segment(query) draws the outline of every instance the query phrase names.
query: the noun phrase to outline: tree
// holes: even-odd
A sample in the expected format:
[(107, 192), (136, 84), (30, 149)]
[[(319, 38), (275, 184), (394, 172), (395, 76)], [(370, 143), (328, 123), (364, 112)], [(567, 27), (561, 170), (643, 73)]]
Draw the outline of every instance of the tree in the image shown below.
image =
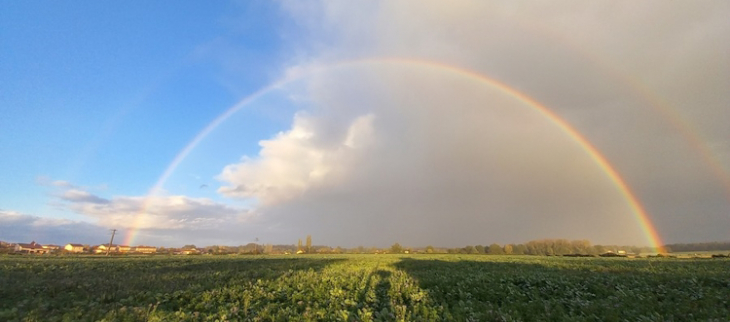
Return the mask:
[(307, 253), (311, 253), (312, 249), (312, 242), (311, 235), (307, 235), (306, 240), (306, 251)]
[(297, 251), (299, 251), (303, 250), (302, 244), (302, 240), (300, 238), (298, 241)]
[(506, 254), (508, 255), (513, 253), (513, 245), (509, 244), (506, 244), (504, 247), (504, 254)]
[(466, 246), (464, 249), (465, 253), (469, 254), (473, 254), (477, 253), (477, 252), (474, 246)]
[(602, 245), (594, 245), (594, 252), (597, 254), (601, 254), (606, 253), (606, 248)]
[(196, 249), (198, 248), (194, 245), (191, 244), (183, 246), (183, 249)]
[(573, 253), (573, 248), (571, 242), (565, 239), (559, 239), (554, 241), (554, 245), (553, 247), (555, 255), (561, 255)]
[(571, 242), (572, 252), (572, 253), (581, 254), (589, 254), (591, 251), (592, 246), (591, 245), (590, 241), (586, 240), (575, 240)]
[(504, 253), (502, 247), (499, 245), (495, 243), (489, 246), (489, 254), (494, 254), (494, 255), (498, 254), (502, 254)]
[(390, 249), (391, 253), (402, 253), (403, 251), (403, 247), (398, 243), (396, 243), (392, 245)]
[(434, 253), (434, 247), (430, 245), (429, 244), (426, 248), (426, 253), (430, 253), (428, 254)]
[(478, 245), (476, 246), (475, 247), (475, 248), (477, 252), (477, 253), (484, 254), (485, 252), (485, 247), (482, 245)]
[(518, 244), (514, 246), (513, 250), (513, 254), (520, 255), (521, 255), (525, 254), (526, 248), (527, 247), (523, 244)]

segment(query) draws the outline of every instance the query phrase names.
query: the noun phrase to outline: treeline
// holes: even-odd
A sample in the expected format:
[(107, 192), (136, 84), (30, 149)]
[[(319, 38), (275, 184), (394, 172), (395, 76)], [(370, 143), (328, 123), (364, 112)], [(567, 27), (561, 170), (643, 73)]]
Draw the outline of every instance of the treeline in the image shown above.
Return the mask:
[(687, 243), (669, 244), (664, 247), (670, 252), (685, 252), (708, 251), (726, 251), (730, 250), (730, 242), (704, 242), (700, 243)]
[[(289, 245), (283, 244), (277, 245), (265, 243), (260, 244), (256, 243), (248, 243), (250, 244), (236, 246), (216, 245), (201, 247), (197, 247), (194, 245), (186, 245), (181, 248), (171, 248), (159, 247), (156, 253), (161, 254), (174, 253), (187, 250), (195, 250), (197, 254), (212, 254), (217, 255), (240, 254), (293, 254), (303, 250), (296, 245)], [(309, 253), (345, 253), (345, 250), (341, 248), (333, 248), (328, 246), (316, 245), (308, 246)]]
[[(299, 240), (297, 245), (291, 245), (281, 244), (277, 245), (250, 243), (246, 245), (234, 246), (228, 246), (216, 245), (199, 248), (200, 253), (217, 254), (292, 254), (296, 253), (325, 254), (408, 253), (434, 253), (507, 255), (541, 255), (545, 256), (578, 254), (583, 255), (599, 255), (608, 253), (645, 254), (658, 253), (657, 249), (650, 247), (624, 246), (618, 245), (594, 245), (587, 240), (547, 239), (535, 240), (519, 244), (505, 244), (473, 245), (453, 248), (428, 246), (424, 247), (406, 247), (396, 243), (387, 248), (358, 246), (352, 248), (334, 247), (323, 245), (312, 245), (311, 237), (307, 235), (306, 244)], [(664, 246), (667, 252), (718, 251), (730, 251), (730, 242), (705, 242), (703, 243), (669, 244)], [(174, 252), (177, 249), (166, 249), (162, 247), (158, 249), (158, 253)], [(193, 245), (185, 245), (183, 249), (196, 247)]]
[[(305, 244), (300, 239), (296, 245), (278, 245), (250, 243), (246, 245), (236, 246), (208, 246), (200, 249), (201, 253), (218, 254), (290, 254), (298, 253), (311, 254), (344, 254), (391, 253), (468, 254), (508, 255), (529, 255), (550, 256), (573, 255), (598, 255), (610, 253), (621, 254), (632, 254), (636, 255), (657, 253), (659, 251), (652, 247), (643, 247), (620, 245), (594, 245), (587, 240), (549, 239), (534, 240), (526, 243), (501, 245), (494, 243), (487, 245), (471, 245), (453, 248), (426, 246), (428, 247), (407, 247), (396, 243), (388, 248), (359, 246), (354, 248), (334, 247), (323, 245), (311, 245), (311, 236), (307, 236)], [(681, 244), (672, 244), (664, 246), (668, 252), (696, 251), (730, 250), (730, 242), (711, 242), (709, 243)]]
[[(479, 245), (460, 248), (450, 248), (446, 249), (447, 253), (481, 254), (502, 255), (541, 255), (545, 256), (578, 254), (583, 255), (598, 255), (608, 253), (625, 253), (630, 254), (653, 253), (657, 250), (650, 247), (623, 246), (617, 245), (592, 245), (590, 241), (586, 240), (546, 239), (530, 241), (524, 244), (508, 244), (504, 245), (494, 244), (487, 246)], [(438, 249), (427, 247), (426, 253), (439, 252)]]

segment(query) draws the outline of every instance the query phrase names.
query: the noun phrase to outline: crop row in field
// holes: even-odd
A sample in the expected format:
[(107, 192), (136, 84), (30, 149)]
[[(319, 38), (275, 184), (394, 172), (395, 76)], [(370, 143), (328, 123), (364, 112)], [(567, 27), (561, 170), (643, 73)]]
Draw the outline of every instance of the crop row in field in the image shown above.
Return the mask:
[(218, 321), (233, 320), (262, 321), (406, 321), (483, 320), (518, 321), (605, 321), (730, 320), (730, 260), (714, 260), (566, 258), (518, 256), (493, 257), (475, 256), (449, 256), (353, 255), (348, 256), (264, 257), (240, 257), (54, 258), (0, 257), (0, 320), (18, 321), (89, 320), (122, 321), (151, 320)]

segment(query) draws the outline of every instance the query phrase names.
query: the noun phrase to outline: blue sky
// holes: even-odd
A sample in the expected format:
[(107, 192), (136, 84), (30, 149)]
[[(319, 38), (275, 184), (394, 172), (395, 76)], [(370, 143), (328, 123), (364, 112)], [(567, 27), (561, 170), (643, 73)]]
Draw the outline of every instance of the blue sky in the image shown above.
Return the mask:
[[(13, 185), (3, 185), (0, 204), (7, 208), (32, 213), (51, 211), (46, 205), (47, 189), (35, 183), (38, 175), (88, 186), (109, 185), (101, 194), (144, 194), (176, 154), (200, 129), (244, 95), (266, 85), (278, 66), (281, 26), (277, 21), (277, 11), (266, 7), (272, 5), (262, 2), (249, 4), (180, 2), (173, 11), (164, 3), (146, 3), (133, 6), (93, 2), (71, 3), (4, 3), (0, 25), (4, 60), (0, 61), (3, 113), (1, 150), (12, 151), (12, 157), (2, 159), (3, 177)], [(238, 152), (255, 152), (255, 138), (276, 128), (252, 122), (242, 134), (254, 137), (246, 146), (238, 146)]]
[[(617, 186), (574, 139), (522, 101), (459, 70), (488, 77), (543, 104), (593, 144), (614, 167), (652, 217), (659, 235), (669, 243), (727, 239), (730, 208), (730, 92), (728, 2), (578, 3), (564, 0), (547, 5), (524, 2), (496, 3), (464, 0), (452, 3), (396, 1), (352, 2), (238, 1), (161, 3), (59, 2), (2, 2), (0, 11), (0, 240), (100, 243), (114, 227), (128, 242), (171, 246), (189, 244), (243, 244), (259, 238), (266, 243), (293, 243), (300, 237), (313, 234), (316, 243), (345, 246), (402, 244), (410, 246), (509, 243), (544, 238), (589, 239), (597, 243), (650, 244)], [(269, 88), (206, 136), (150, 197), (149, 192), (180, 151), (213, 120), (246, 97)], [(646, 99), (647, 93), (665, 103), (659, 109)], [(268, 87), (282, 79), (291, 79), (277, 88)]]

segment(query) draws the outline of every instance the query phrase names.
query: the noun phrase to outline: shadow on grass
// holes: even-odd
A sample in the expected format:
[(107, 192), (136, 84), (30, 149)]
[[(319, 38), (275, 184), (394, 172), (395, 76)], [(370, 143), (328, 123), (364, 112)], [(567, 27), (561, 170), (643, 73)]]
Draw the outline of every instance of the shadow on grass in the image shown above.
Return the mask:
[(391, 299), (388, 293), (391, 287), (390, 277), (392, 273), (388, 271), (383, 270), (379, 270), (375, 273), (380, 277), (379, 283), (375, 286), (375, 290), (378, 304), (376, 308), (379, 311), (387, 310), (387, 312), (392, 312), (393, 310), (391, 303), (392, 303)]
[(709, 271), (698, 265), (693, 271), (690, 266), (680, 266), (676, 269), (667, 269), (660, 274), (639, 270), (644, 266), (617, 261), (546, 259), (544, 265), (532, 259), (511, 261), (462, 260), (458, 261), (403, 258), (393, 267), (406, 273), (428, 292), (431, 305), (447, 307), (456, 318), (500, 319), (506, 316), (529, 321), (579, 319), (613, 321), (649, 318), (653, 320), (672, 320), (722, 318), (728, 318), (728, 300), (730, 294), (728, 269), (712, 266)]

